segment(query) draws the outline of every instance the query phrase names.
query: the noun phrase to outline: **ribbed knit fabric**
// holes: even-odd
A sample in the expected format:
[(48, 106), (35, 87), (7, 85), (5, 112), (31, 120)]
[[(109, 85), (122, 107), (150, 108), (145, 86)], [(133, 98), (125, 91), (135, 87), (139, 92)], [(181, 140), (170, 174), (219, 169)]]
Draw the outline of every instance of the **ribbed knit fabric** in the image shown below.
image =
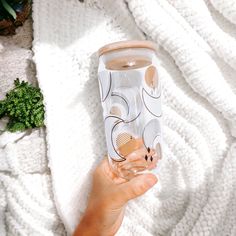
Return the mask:
[[(83, 3), (73, 0), (68, 1), (62, 0), (59, 5), (54, 1), (36, 1), (34, 3), (34, 49), (39, 83), (45, 96), (48, 152), (49, 163), (52, 171), (53, 187), (55, 200), (58, 211), (68, 231), (73, 232), (86, 205), (86, 201), (90, 188), (91, 172), (106, 152), (100, 101), (98, 90), (97, 75), (98, 58), (96, 52), (98, 48), (109, 42), (127, 39), (142, 39), (146, 37), (155, 41), (160, 46), (158, 54), (161, 63), (159, 74), (163, 82), (163, 94), (164, 138), (165, 144), (159, 184), (142, 197), (129, 203), (122, 226), (117, 235), (236, 235), (235, 175), (236, 165), (235, 145), (231, 146), (233, 139), (231, 135), (236, 123), (236, 84), (234, 80), (236, 73), (236, 53), (235, 26), (223, 20), (224, 28), (219, 24), (221, 17), (208, 1), (162, 0), (128, 0), (126, 4), (122, 1), (87, 1)], [(231, 11), (226, 9), (230, 5), (221, 1), (220, 11), (223, 15), (233, 19)]]
[(221, 0), (210, 0), (213, 6), (229, 20), (233, 23), (236, 23), (236, 2), (233, 0), (227, 0), (229, 1)]
[[(122, 225), (117, 235), (122, 236), (179, 235), (214, 235), (219, 236), (236, 235), (236, 144), (235, 140), (236, 132), (236, 54), (235, 50), (236, 40), (236, 28), (234, 24), (233, 1), (195, 0), (129, 0), (125, 1), (99, 0), (86, 0), (82, 2), (75, 0), (61, 0), (59, 5), (57, 0), (35, 0), (33, 4), (34, 36), (33, 49), (38, 81), (44, 95), (46, 111), (46, 133), (47, 155), (52, 176), (52, 191), (58, 214), (65, 225), (68, 235), (72, 233), (85, 209), (90, 188), (92, 171), (105, 154), (106, 149), (97, 77), (98, 56), (96, 52), (98, 48), (109, 42), (127, 39), (151, 39), (159, 45), (158, 56), (160, 62), (159, 75), (163, 83), (164, 155), (158, 184), (146, 194), (128, 204)], [(54, 223), (59, 224), (55, 211), (46, 204), (40, 210), (36, 217), (32, 209), (34, 205), (30, 201), (21, 208), (29, 208), (27, 216), (12, 203), (12, 218), (7, 218), (13, 234), (25, 235), (21, 228), (29, 227), (33, 235), (49, 235), (54, 229), (55, 235), (61, 235), (64, 231), (56, 232)], [(2, 168), (15, 172), (20, 165), (23, 170), (38, 169), (39, 173), (35, 175), (35, 184), (40, 174), (42, 183), (50, 183), (44, 175), (45, 162), (37, 163), (38, 157), (33, 158), (33, 163), (28, 162), (12, 150), (6, 135), (2, 143), (5, 153)], [(0, 196), (0, 207), (6, 207), (6, 199), (11, 199), (11, 195), (5, 194), (13, 192), (13, 187), (7, 187), (16, 182), (3, 175), (1, 183), (10, 191), (5, 191), (4, 197)], [(18, 155), (17, 163), (24, 163), (13, 167), (11, 160)], [(15, 188), (13, 196), (17, 196), (21, 189)], [(24, 219), (23, 223), (15, 224), (20, 218)], [(43, 223), (39, 225), (39, 218)]]

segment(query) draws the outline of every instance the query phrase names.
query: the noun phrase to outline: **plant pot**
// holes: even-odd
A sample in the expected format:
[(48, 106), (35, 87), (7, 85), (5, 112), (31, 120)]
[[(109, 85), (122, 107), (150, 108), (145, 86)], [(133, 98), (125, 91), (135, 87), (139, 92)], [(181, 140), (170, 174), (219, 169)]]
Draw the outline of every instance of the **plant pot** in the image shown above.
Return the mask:
[(14, 3), (10, 6), (15, 10), (16, 14), (16, 19), (15, 19), (11, 16), (3, 9), (1, 7), (0, 12), (0, 35), (11, 35), (15, 34), (15, 29), (19, 26), (23, 25), (23, 24), (29, 15), (31, 10), (31, 5), (30, 1), (26, 0), (24, 1), (18, 1), (21, 3)]

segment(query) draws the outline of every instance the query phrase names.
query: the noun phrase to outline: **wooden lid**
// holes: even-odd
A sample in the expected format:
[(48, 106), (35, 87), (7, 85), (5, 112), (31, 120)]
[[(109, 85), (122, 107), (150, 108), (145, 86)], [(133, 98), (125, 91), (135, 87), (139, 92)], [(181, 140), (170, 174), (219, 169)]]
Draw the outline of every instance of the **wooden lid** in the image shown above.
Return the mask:
[(141, 56), (122, 56), (124, 57), (116, 58), (115, 58), (106, 62), (106, 68), (110, 70), (127, 70), (139, 68), (147, 66), (151, 64), (152, 63), (151, 60), (145, 57)]
[(156, 51), (156, 46), (153, 42), (149, 41), (141, 40), (130, 40), (126, 41), (122, 41), (116, 42), (109, 44), (108, 44), (104, 46), (98, 50), (99, 56), (103, 55), (105, 53), (120, 49), (133, 48), (146, 48), (150, 49), (154, 51)]

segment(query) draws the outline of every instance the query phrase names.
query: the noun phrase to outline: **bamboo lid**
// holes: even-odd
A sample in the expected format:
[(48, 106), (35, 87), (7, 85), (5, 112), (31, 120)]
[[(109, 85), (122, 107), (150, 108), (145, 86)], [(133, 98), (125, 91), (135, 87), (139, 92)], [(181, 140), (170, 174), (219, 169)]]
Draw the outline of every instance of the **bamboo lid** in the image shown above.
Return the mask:
[(99, 56), (103, 55), (105, 53), (120, 49), (135, 48), (145, 48), (150, 49), (154, 51), (156, 51), (156, 46), (153, 42), (144, 40), (129, 40), (127, 41), (122, 41), (116, 42), (109, 44), (106, 45), (102, 47), (98, 50)]

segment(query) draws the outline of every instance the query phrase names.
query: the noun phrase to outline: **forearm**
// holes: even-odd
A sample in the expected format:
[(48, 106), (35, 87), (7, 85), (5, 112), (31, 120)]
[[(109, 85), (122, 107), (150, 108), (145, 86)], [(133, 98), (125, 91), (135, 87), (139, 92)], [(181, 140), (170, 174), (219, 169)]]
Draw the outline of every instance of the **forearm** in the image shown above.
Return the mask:
[(88, 219), (88, 217), (84, 217), (81, 221), (73, 235), (74, 236), (87, 236), (102, 235), (99, 233), (99, 229), (96, 226), (96, 224), (95, 226), (93, 221), (92, 223), (92, 219)]
[(112, 210), (108, 210), (108, 205), (106, 204), (102, 204), (101, 205), (102, 201), (100, 201), (100, 204), (92, 204), (87, 208), (85, 213), (80, 222), (73, 236), (114, 236), (117, 231), (119, 228), (123, 218), (124, 212), (124, 208), (121, 209), (121, 211)]
[(102, 202), (103, 201), (93, 201), (91, 202), (90, 202), (75, 232), (73, 236), (111, 236), (115, 235), (107, 232), (110, 231), (106, 228), (109, 224), (107, 221), (107, 217), (106, 208)]
[(87, 209), (83, 217), (82, 217), (81, 221), (73, 235), (74, 236), (102, 236), (101, 232), (101, 227), (99, 224), (99, 218), (98, 214), (91, 210)]

